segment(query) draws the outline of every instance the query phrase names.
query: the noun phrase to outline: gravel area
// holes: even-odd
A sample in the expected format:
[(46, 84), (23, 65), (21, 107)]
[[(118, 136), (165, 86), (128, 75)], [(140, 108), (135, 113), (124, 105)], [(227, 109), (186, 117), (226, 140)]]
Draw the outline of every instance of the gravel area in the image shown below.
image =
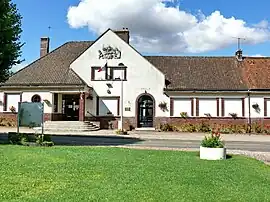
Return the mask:
[[(259, 152), (251, 151), (233, 150), (227, 150), (227, 154), (238, 155), (242, 155), (257, 159), (258, 160), (263, 162), (268, 165), (270, 165), (270, 152)], [(114, 147), (127, 148), (136, 149), (159, 150), (164, 150), (181, 151), (199, 151), (199, 149), (187, 148), (178, 148), (160, 147), (153, 147), (135, 146), (111, 146)]]

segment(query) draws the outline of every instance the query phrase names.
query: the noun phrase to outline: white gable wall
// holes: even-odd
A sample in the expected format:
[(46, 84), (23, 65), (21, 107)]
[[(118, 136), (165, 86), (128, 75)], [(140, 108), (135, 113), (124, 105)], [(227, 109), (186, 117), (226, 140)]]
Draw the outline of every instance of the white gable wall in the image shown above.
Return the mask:
[[(146, 91), (146, 92), (150, 94), (155, 98), (156, 108), (156, 116), (164, 117), (165, 116), (169, 116), (169, 112), (164, 112), (158, 107), (159, 103), (165, 101), (170, 108), (169, 98), (162, 93), (165, 86), (165, 75), (162, 73), (151, 64), (143, 57), (127, 44), (112, 31), (108, 31), (76, 60), (71, 64), (71, 68), (90, 86), (93, 87), (98, 96), (102, 97), (107, 96), (120, 96), (121, 92), (121, 81), (91, 81), (91, 66), (103, 66), (107, 61), (99, 58), (99, 50), (102, 50), (103, 46), (108, 46), (117, 47), (121, 52), (121, 59), (117, 59), (107, 60), (108, 66), (118, 66), (119, 63), (123, 63), (127, 68), (127, 81), (124, 81), (124, 107), (131, 107), (131, 111), (124, 111), (124, 116), (129, 117), (135, 117), (135, 110), (136, 100), (138, 96)], [(112, 84), (111, 94), (107, 93), (108, 88), (105, 83)]]

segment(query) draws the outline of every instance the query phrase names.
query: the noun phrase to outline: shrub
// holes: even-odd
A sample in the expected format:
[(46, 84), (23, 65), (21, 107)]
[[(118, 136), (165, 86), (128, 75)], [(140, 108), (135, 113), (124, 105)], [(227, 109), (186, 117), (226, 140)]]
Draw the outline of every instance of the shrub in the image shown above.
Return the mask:
[(219, 130), (217, 131), (213, 131), (210, 136), (205, 136), (201, 143), (202, 148), (203, 147), (214, 148), (224, 148), (224, 144), (220, 137), (220, 133)]
[(17, 124), (16, 118), (6, 117), (0, 117), (0, 126), (7, 127), (15, 127)]
[(262, 125), (256, 122), (252, 124), (251, 128), (252, 132), (258, 133), (262, 133), (264, 129), (263, 129)]
[(116, 134), (121, 135), (127, 135), (128, 134), (126, 130), (117, 129), (115, 132)]
[(11, 144), (16, 144), (21, 145), (26, 142), (29, 142), (29, 136), (28, 134), (20, 133), (19, 134), (15, 133), (8, 133), (8, 139)]
[(197, 130), (196, 126), (194, 124), (188, 123), (187, 124), (183, 124), (181, 127), (181, 131), (184, 132), (196, 132)]
[(36, 143), (41, 145), (43, 142), (51, 142), (51, 137), (49, 135), (45, 135), (44, 133), (43, 138), (41, 134), (37, 134), (35, 135), (36, 141)]
[(203, 122), (200, 124), (199, 125), (197, 131), (200, 132), (210, 132), (211, 130), (210, 124)]
[(49, 147), (54, 146), (54, 142), (50, 141), (45, 141), (40, 144), (42, 146)]
[(229, 113), (229, 114), (233, 119), (237, 119), (237, 115), (238, 117), (237, 113)]
[(54, 145), (52, 141), (51, 142), (51, 137), (48, 135), (44, 135), (42, 139), (42, 135), (37, 135), (21, 133), (17, 134), (18, 133), (9, 133), (8, 135), (8, 139), (11, 144), (18, 145), (25, 145), (29, 146), (30, 144), (32, 145), (34, 143), (43, 146), (48, 146), (46, 145), (52, 146)]
[(188, 116), (187, 112), (181, 112), (180, 115), (182, 118), (187, 118)]
[(176, 131), (177, 131), (177, 128), (174, 126), (168, 123), (164, 123), (166, 124), (160, 124), (160, 130), (163, 131), (168, 132), (171, 131), (169, 132)]

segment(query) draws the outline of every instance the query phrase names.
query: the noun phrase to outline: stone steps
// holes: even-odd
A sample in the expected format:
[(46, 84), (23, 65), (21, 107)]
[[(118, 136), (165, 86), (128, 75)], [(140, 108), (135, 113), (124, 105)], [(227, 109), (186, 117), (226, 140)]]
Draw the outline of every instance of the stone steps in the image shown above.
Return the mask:
[[(99, 126), (91, 122), (69, 121), (48, 121), (44, 123), (44, 131), (55, 132), (79, 132), (96, 131), (100, 129), (100, 127)], [(39, 128), (35, 128), (36, 131), (41, 131), (42, 128), (40, 126)]]

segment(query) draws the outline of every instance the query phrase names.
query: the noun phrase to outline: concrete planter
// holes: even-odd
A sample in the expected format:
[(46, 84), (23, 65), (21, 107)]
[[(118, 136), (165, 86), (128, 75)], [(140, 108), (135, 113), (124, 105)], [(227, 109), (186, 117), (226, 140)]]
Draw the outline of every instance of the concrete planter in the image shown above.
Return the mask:
[(209, 148), (200, 146), (200, 159), (211, 160), (222, 160), (226, 159), (226, 148)]

